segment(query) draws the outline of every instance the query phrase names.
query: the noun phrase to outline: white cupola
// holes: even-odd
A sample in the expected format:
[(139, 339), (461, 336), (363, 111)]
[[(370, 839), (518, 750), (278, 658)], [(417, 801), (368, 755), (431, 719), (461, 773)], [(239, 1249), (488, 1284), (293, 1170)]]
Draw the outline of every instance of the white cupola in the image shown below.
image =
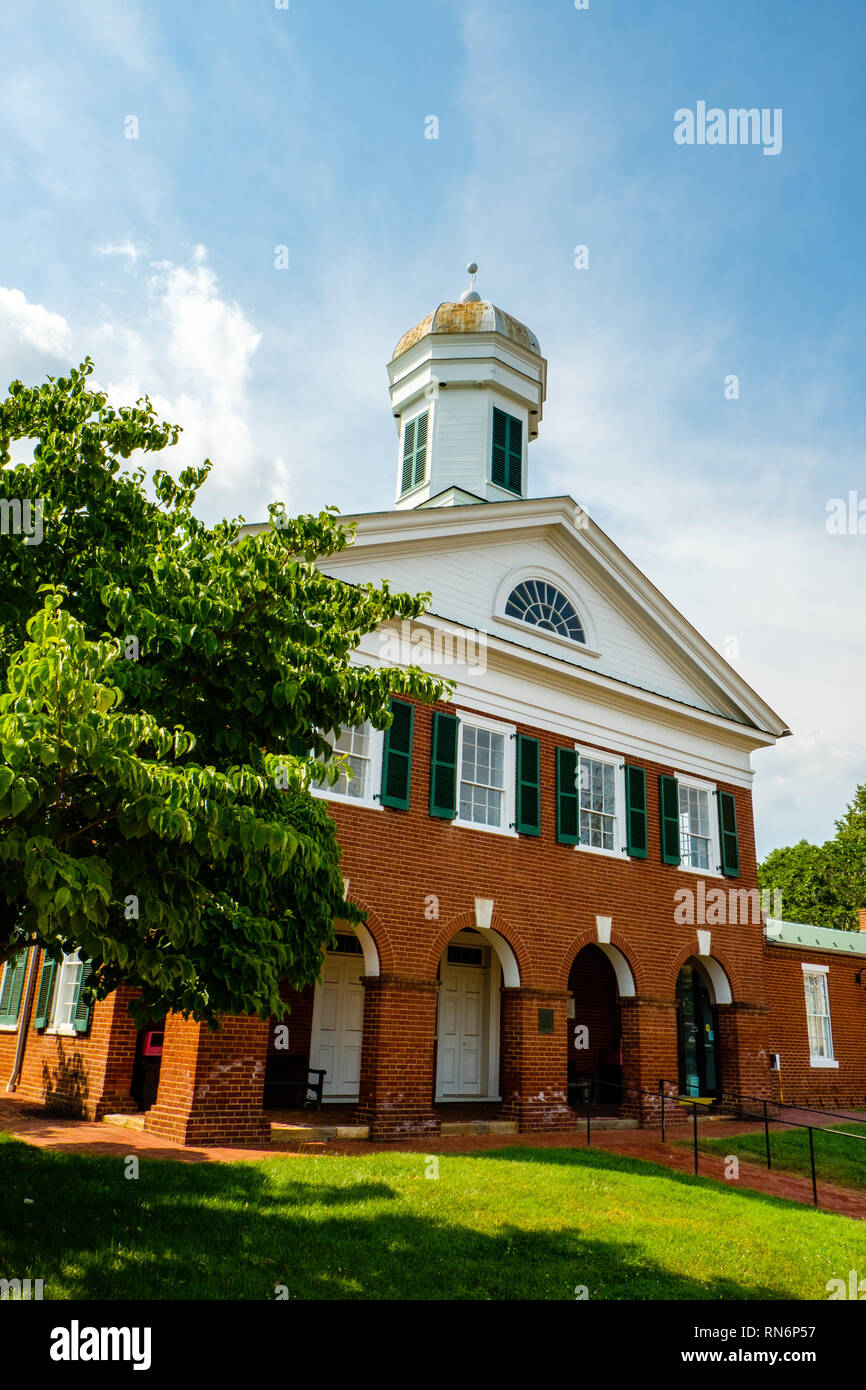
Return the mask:
[(534, 334), (523, 324), (475, 293), (476, 264), (469, 264), (471, 283), (458, 302), (445, 302), (399, 340), (388, 368), (391, 400), (399, 437), (396, 507), (400, 509), (510, 500), (528, 495), (527, 462), (528, 444), (537, 436), (545, 398), (547, 365)]

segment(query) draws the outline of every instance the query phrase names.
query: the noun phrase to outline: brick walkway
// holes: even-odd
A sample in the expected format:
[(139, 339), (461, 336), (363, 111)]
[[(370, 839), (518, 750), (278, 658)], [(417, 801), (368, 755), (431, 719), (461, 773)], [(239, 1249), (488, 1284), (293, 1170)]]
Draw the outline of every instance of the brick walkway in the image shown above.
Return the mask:
[[(385, 1144), (365, 1142), (346, 1143), (299, 1141), (291, 1146), (248, 1148), (185, 1148), (142, 1131), (48, 1115), (31, 1102), (0, 1096), (0, 1128), (34, 1146), (68, 1153), (165, 1158), (186, 1162), (220, 1162), (270, 1159), (290, 1161), (298, 1156), (329, 1155), (359, 1156), (380, 1152), (474, 1153), (516, 1146), (542, 1148), (585, 1147), (585, 1128), (578, 1122), (574, 1134), (536, 1135), (474, 1135)], [(600, 1131), (592, 1136), (592, 1148), (690, 1173), (694, 1169), (689, 1126), (678, 1125), (667, 1133), (675, 1142), (662, 1144), (657, 1130)], [(699, 1174), (726, 1184), (812, 1205), (811, 1180), (741, 1161), (737, 1183), (724, 1179), (725, 1155), (700, 1153)], [(866, 1220), (866, 1193), (821, 1182), (819, 1173), (818, 1190), (820, 1209)], [(731, 1151), (736, 1152), (736, 1136), (755, 1129), (755, 1123), (709, 1122), (701, 1125), (702, 1134), (715, 1138), (732, 1138)], [(852, 1119), (862, 1119), (862, 1115), (852, 1114)], [(770, 1125), (773, 1132), (783, 1127)]]

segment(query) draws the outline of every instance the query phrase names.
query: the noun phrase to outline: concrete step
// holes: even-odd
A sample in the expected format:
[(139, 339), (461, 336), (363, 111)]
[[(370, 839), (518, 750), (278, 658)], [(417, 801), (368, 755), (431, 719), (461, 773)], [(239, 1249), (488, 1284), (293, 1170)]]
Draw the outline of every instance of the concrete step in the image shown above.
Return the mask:
[(510, 1134), (518, 1132), (518, 1126), (516, 1121), (490, 1120), (441, 1122), (441, 1133), (443, 1137), (450, 1136), (499, 1134)]
[(133, 1130), (144, 1131), (145, 1112), (133, 1113), (107, 1114), (102, 1117), (102, 1122)]
[(369, 1136), (369, 1125), (295, 1125), (271, 1122), (271, 1142), (275, 1144), (305, 1142), (309, 1141), (318, 1142), (335, 1140), (342, 1141), (354, 1141), (367, 1140)]

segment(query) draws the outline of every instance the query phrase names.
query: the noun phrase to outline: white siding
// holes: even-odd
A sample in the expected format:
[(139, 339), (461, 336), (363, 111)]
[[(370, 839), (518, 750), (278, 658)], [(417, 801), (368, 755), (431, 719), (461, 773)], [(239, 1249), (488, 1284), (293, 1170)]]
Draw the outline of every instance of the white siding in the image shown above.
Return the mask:
[[(512, 542), (477, 546), (389, 555), (386, 561), (365, 554), (362, 548), (331, 559), (323, 569), (355, 582), (389, 580), (393, 590), (432, 591), (431, 612), (443, 618), (536, 650), (667, 697), (716, 713), (729, 714), (731, 709), (720, 702), (712, 703), (615, 605), (588, 575), (565, 563), (557, 550), (544, 539), (522, 539), (519, 545)], [(599, 657), (593, 657), (544, 637), (540, 630), (499, 621), (493, 616), (496, 591), (511, 572), (536, 564), (543, 570), (560, 575), (575, 594), (594, 632)]]

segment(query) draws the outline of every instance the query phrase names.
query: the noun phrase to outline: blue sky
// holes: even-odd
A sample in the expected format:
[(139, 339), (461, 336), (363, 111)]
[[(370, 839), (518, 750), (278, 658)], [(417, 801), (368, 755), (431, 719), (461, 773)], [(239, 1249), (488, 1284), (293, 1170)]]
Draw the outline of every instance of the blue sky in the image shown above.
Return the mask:
[[(396, 445), (384, 367), (401, 332), (465, 286), (467, 260), (479, 261), (478, 290), (532, 326), (549, 361), (548, 401), (529, 469), (533, 494), (571, 493), (720, 651), (734, 650), (737, 669), (792, 726), (794, 737), (755, 756), (758, 847), (829, 837), (857, 782), (866, 779), (864, 595), (866, 535), (828, 535), (827, 500), (866, 492), (863, 398), (865, 8), (855, 0), (731, 0), (723, 6), (595, 0), (578, 12), (572, 0), (401, 0), (401, 4), (350, 0), (192, 0), (118, 5), (115, 0), (20, 0), (0, 16), (6, 76), (0, 92), (1, 177), (0, 378), (36, 379), (90, 353), (100, 382), (120, 400), (147, 391), (165, 415), (184, 425), (183, 458), (215, 462), (201, 510), (258, 519), (276, 496), (298, 511), (334, 502), (346, 511), (388, 507), (393, 499)], [(759, 146), (676, 145), (674, 111), (696, 105), (782, 109), (782, 152), (766, 157)], [(589, 269), (574, 268), (574, 246), (589, 247)], [(739, 399), (725, 399), (724, 379), (739, 377)], [(275, 269), (275, 246), (288, 247), (289, 269)], [(439, 139), (425, 139), (427, 116), (438, 117)], [(134, 115), (139, 138), (124, 138)]]

